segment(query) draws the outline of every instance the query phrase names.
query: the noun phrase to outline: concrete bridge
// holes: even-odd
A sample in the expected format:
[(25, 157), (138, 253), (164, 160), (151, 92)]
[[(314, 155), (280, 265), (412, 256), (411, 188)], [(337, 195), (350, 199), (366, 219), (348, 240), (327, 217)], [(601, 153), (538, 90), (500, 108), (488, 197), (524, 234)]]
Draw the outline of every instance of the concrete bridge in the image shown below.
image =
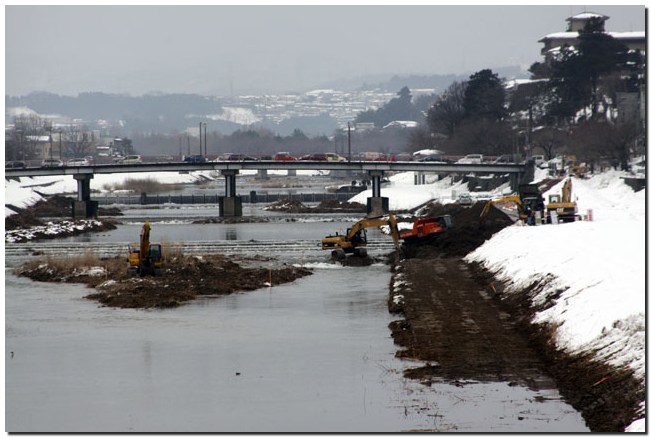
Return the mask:
[(255, 170), (264, 176), (268, 170), (285, 170), (295, 175), (297, 170), (315, 170), (346, 171), (352, 173), (367, 173), (372, 181), (372, 196), (367, 199), (367, 212), (371, 215), (381, 215), (388, 211), (388, 198), (381, 197), (380, 182), (385, 172), (415, 171), (419, 172), (467, 174), (471, 172), (485, 174), (509, 174), (512, 189), (517, 190), (518, 184), (530, 182), (533, 178), (534, 168), (533, 160), (520, 164), (459, 164), (432, 162), (396, 161), (353, 161), (349, 162), (309, 161), (219, 161), (200, 163), (173, 162), (130, 164), (101, 164), (90, 166), (78, 166), (38, 168), (5, 169), (5, 178), (62, 175), (70, 175), (77, 180), (78, 194), (73, 206), (73, 217), (94, 217), (97, 213), (97, 202), (90, 200), (90, 182), (95, 174), (205, 171), (219, 171), (225, 179), (225, 196), (220, 199), (220, 216), (242, 216), (242, 202), (236, 191), (236, 176), (243, 170)]

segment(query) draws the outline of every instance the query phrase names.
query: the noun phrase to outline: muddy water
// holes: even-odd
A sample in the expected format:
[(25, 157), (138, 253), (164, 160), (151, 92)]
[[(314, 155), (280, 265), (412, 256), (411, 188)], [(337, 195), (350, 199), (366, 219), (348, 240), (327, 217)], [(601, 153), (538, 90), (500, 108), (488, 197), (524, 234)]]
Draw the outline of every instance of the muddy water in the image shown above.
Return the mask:
[[(219, 298), (208, 298), (174, 310), (152, 311), (101, 308), (82, 298), (88, 291), (82, 286), (33, 283), (5, 272), (5, 379), (6, 431), (14, 432), (391, 432), (417, 430), (473, 432), (571, 432), (587, 430), (579, 414), (561, 400), (556, 390), (535, 390), (503, 383), (458, 382), (454, 384), (440, 382), (428, 387), (402, 377), (404, 368), (423, 364), (402, 361), (393, 357), (396, 351), (387, 325), (393, 318), (386, 312), (390, 272), (384, 264), (361, 268), (343, 268), (324, 264), (321, 255), (305, 261), (316, 273), (291, 284)], [(294, 224), (274, 225), (275, 237), (295, 234)]]

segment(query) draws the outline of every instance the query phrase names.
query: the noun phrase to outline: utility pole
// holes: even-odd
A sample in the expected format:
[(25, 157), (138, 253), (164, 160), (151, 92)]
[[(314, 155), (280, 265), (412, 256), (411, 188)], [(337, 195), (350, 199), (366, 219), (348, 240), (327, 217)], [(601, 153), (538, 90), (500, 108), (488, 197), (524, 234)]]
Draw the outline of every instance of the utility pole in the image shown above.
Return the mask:
[(52, 127), (51, 122), (49, 126), (48, 125), (49, 137), (49, 145), (50, 159), (52, 162), (53, 157), (52, 144)]
[[(203, 123), (204, 131), (204, 136), (203, 147), (204, 151), (203, 155), (206, 156), (207, 156), (207, 123), (205, 122)], [(201, 134), (201, 129), (200, 131), (200, 136)]]
[(352, 161), (351, 156), (351, 129), (350, 122), (348, 122), (348, 161), (350, 162)]
[(202, 122), (199, 122), (199, 155), (202, 155)]

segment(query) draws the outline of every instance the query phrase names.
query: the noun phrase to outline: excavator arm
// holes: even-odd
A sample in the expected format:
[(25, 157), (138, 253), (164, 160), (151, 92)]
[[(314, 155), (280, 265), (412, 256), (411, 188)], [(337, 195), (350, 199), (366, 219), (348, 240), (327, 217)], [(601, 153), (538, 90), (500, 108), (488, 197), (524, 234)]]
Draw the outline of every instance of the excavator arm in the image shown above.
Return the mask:
[(149, 221), (145, 221), (141, 232), (140, 239), (140, 255), (141, 259), (149, 259), (150, 243), (150, 233), (151, 227)]
[(516, 204), (518, 210), (518, 214), (521, 216), (523, 213), (523, 208), (521, 198), (517, 195), (510, 195), (495, 200), (491, 200), (486, 203), (480, 215), (480, 220), (483, 221), (485, 220), (491, 208), (492, 207), (497, 205), (511, 202)]
[(361, 255), (365, 255), (363, 248), (358, 248), (366, 243), (365, 240), (359, 240), (357, 237), (359, 233), (367, 228), (385, 226), (389, 226), (392, 239), (396, 248), (399, 249), (399, 235), (396, 218), (391, 214), (386, 218), (379, 217), (363, 219), (357, 222), (347, 231), (346, 235), (341, 236), (337, 235), (333, 236), (328, 236), (322, 239), (321, 243), (322, 249), (329, 249), (334, 250), (332, 255), (340, 255), (341, 251), (350, 253), (351, 252)]

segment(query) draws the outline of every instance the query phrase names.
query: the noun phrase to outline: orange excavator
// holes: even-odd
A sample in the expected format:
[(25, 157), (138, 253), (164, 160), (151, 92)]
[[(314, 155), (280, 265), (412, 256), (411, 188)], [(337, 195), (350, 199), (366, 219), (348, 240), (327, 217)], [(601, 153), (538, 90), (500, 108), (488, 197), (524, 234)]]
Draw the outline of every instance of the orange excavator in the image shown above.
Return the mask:
[(449, 215), (442, 215), (442, 216), (422, 218), (415, 221), (412, 228), (400, 232), (400, 238), (404, 241), (404, 245), (427, 243), (434, 239), (447, 230), (452, 227), (452, 217)]
[(140, 242), (129, 245), (128, 267), (127, 270), (128, 275), (133, 276), (138, 275), (142, 276), (149, 275), (158, 276), (162, 274), (162, 260), (163, 256), (161, 243), (150, 243), (150, 233), (151, 227), (149, 221), (146, 221), (143, 226), (140, 237)]

